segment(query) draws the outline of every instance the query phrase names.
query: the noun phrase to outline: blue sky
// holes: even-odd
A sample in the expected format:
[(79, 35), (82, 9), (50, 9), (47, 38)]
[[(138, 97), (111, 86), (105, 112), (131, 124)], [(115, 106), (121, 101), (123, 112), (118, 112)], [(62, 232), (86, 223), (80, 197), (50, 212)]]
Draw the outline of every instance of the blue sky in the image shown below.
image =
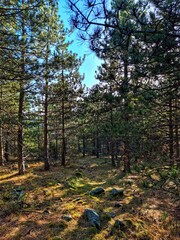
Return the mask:
[[(77, 33), (79, 32), (75, 31), (70, 37), (69, 40), (73, 40), (74, 41), (70, 47), (70, 50), (72, 50), (72, 52), (78, 53), (78, 55), (82, 57), (85, 55), (86, 55), (84, 62), (81, 67), (80, 70), (81, 74), (85, 73), (85, 78), (83, 82), (87, 87), (92, 87), (93, 85), (98, 83), (94, 76), (97, 69), (97, 66), (101, 64), (101, 60), (97, 58), (95, 54), (89, 49), (88, 45), (89, 44), (85, 42), (83, 43), (82, 41), (78, 40)], [(68, 20), (69, 16), (67, 13), (67, 11), (63, 5), (60, 5), (59, 10), (59, 14), (60, 12), (61, 19), (64, 23), (65, 27), (70, 27), (69, 24)]]

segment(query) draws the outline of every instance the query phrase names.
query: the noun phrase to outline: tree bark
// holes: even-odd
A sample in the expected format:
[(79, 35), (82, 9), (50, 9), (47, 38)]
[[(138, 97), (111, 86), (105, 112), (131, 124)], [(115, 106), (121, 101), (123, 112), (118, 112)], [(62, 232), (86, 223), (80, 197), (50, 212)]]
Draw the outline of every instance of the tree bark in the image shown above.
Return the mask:
[(93, 149), (92, 150), (92, 156), (96, 155), (96, 138), (95, 133), (93, 133), (92, 140)]
[[(20, 89), (19, 100), (19, 104), (18, 121), (18, 141), (17, 139), (18, 145), (18, 171), (19, 175), (20, 175), (24, 174), (25, 170), (25, 166), (23, 160), (23, 118), (24, 102), (24, 97), (25, 93), (24, 90), (24, 86), (23, 82), (20, 82)], [(24, 63), (23, 65), (23, 72), (24, 70)]]
[(96, 158), (99, 158), (100, 142), (99, 141), (99, 127), (98, 126), (99, 122), (99, 118), (97, 115), (97, 119), (96, 132)]
[(85, 135), (83, 133), (83, 157), (85, 157), (86, 153), (86, 140), (85, 142), (86, 138), (85, 140)]
[[(2, 122), (0, 118), (0, 164), (1, 166), (4, 165), (3, 150), (3, 135), (2, 126)], [(2, 110), (2, 105), (1, 107), (2, 101), (2, 85), (1, 85), (0, 100), (1, 100), (0, 103), (0, 116), (1, 118)]]
[(62, 78), (63, 88), (62, 103), (61, 109), (62, 115), (62, 142), (61, 157), (61, 165), (64, 166), (66, 165), (66, 148), (65, 133), (65, 107), (64, 94), (65, 96), (64, 89), (64, 71), (62, 68)]
[(61, 162), (62, 166), (65, 166), (66, 164), (66, 149), (65, 134), (65, 120), (64, 105), (64, 99), (62, 102), (62, 146), (61, 159), (62, 157)]
[(46, 78), (45, 94), (44, 111), (44, 168), (47, 172), (50, 168), (50, 166), (48, 156), (48, 81)]
[[(129, 119), (128, 106), (128, 101), (127, 97), (128, 91), (128, 65), (127, 56), (124, 58), (126, 58), (124, 62), (124, 102), (125, 100), (124, 109), (124, 118), (127, 125), (128, 127), (129, 123)], [(123, 137), (125, 138), (124, 140), (125, 148), (124, 146), (125, 151), (124, 164), (124, 172), (130, 173), (130, 161), (129, 140), (128, 132), (126, 132), (126, 136)]]
[(2, 133), (3, 135), (2, 131), (2, 127), (0, 125), (0, 166), (3, 166), (4, 165), (4, 161), (3, 154), (4, 156), (3, 151), (3, 140), (2, 136), (3, 138)]
[[(24, 174), (25, 170), (25, 166), (23, 158), (23, 119), (24, 119), (23, 114), (24, 109), (25, 91), (25, 86), (24, 79), (20, 79), (19, 82), (19, 89), (20, 87), (19, 94), (19, 101), (18, 120), (18, 137), (17, 141), (18, 147), (17, 145), (18, 151), (18, 171), (19, 175), (20, 175)], [(26, 58), (26, 44), (27, 43), (23, 42), (23, 47), (21, 51), (21, 75), (24, 76), (25, 76), (26, 70), (25, 72)], [(26, 33), (24, 20), (22, 15), (21, 17), (21, 25), (22, 37), (24, 37)], [(24, 4), (24, 0), (22, 0), (22, 4)], [(21, 40), (24, 41), (24, 39)]]
[(175, 108), (176, 106), (175, 113), (175, 144), (176, 158), (178, 166), (180, 166), (180, 153), (179, 138), (179, 129), (178, 114), (178, 99), (176, 99), (175, 102)]
[[(4, 155), (5, 161), (7, 161), (8, 163), (9, 159), (9, 146), (8, 137), (5, 143), (5, 151)], [(7, 136), (9, 135), (8, 133)]]
[(173, 118), (172, 114), (173, 116), (172, 109), (172, 96), (170, 96), (169, 101), (169, 154), (170, 164), (173, 165), (174, 165), (174, 145), (173, 147), (174, 143), (173, 128)]
[(48, 66), (48, 54), (49, 48), (49, 44), (47, 41), (46, 52), (46, 57), (45, 62), (46, 66), (45, 83), (45, 93), (44, 110), (44, 167), (45, 171), (48, 171), (50, 169), (49, 158), (48, 140), (48, 96), (49, 86), (48, 82), (49, 78), (48, 73), (49, 73)]

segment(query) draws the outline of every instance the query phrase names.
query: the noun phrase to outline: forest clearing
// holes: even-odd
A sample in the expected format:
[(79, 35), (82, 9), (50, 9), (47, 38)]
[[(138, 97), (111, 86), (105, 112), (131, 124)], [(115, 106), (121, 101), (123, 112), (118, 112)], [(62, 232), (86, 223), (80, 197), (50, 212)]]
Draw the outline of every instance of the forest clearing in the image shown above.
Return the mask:
[(0, 240), (106, 240), (180, 240), (180, 90), (180, 1), (173, 0), (14, 0), (0, 0)]
[[(0, 229), (0, 240), (56, 240), (60, 239), (65, 240), (76, 240), (81, 239), (86, 240), (121, 239), (148, 240), (179, 239), (180, 235), (179, 214), (179, 181), (180, 174), (178, 170), (170, 168), (166, 166), (143, 163), (135, 164), (132, 168), (132, 173), (128, 174), (123, 173), (121, 169), (112, 168), (111, 161), (107, 158), (96, 159), (89, 157), (85, 159), (81, 158), (66, 167), (58, 166), (54, 166), (51, 171), (47, 172), (43, 171), (42, 163), (35, 162), (29, 163), (29, 167), (26, 174), (21, 176), (17, 175), (17, 166), (11, 163), (7, 166), (0, 169), (0, 220), (1, 224)], [(94, 209), (100, 217), (100, 229), (90, 223), (83, 215), (85, 209)], [(105, 191), (96, 195), (90, 195), (91, 191), (101, 187)], [(123, 195), (112, 195), (112, 189), (123, 190)], [(22, 191), (22, 195), (18, 198), (15, 191), (18, 189)]]

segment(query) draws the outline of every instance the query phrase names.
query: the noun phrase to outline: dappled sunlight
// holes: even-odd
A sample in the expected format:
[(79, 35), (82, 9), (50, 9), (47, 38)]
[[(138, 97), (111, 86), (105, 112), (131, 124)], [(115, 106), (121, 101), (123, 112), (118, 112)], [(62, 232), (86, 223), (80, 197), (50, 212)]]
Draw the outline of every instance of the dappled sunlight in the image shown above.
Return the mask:
[[(79, 240), (90, 239), (94, 240), (113, 239), (116, 235), (123, 239), (130, 239), (134, 240), (141, 239), (147, 239), (158, 240), (163, 236), (168, 236), (171, 231), (172, 236), (168, 239), (175, 239), (176, 231), (174, 226), (175, 216), (173, 210), (176, 206), (171, 195), (164, 192), (151, 186), (148, 181), (152, 182), (157, 185), (161, 180), (155, 169), (148, 174), (147, 169), (138, 173), (134, 171), (132, 174), (126, 175), (121, 174), (121, 169), (111, 169), (109, 163), (101, 165), (104, 159), (91, 159), (91, 165), (94, 169), (91, 171), (84, 159), (78, 162), (79, 166), (84, 165), (83, 169), (75, 165), (65, 168), (60, 166), (52, 168), (48, 173), (41, 170), (42, 164), (31, 164), (26, 174), (22, 176), (18, 176), (9, 173), (4, 170), (1, 180), (2, 193), (0, 199), (0, 204), (2, 211), (0, 215), (0, 219), (3, 223), (0, 229), (0, 238), (4, 240), (16, 240), (20, 239), (24, 240), (43, 239), (51, 240), (55, 236), (65, 240)], [(94, 227), (90, 226), (86, 219), (83, 218), (83, 213), (87, 208), (96, 210), (101, 217), (102, 230), (98, 230)], [(15, 199), (13, 189), (21, 187), (24, 195), (22, 197), (22, 205)], [(125, 228), (123, 231), (113, 228), (116, 220), (124, 221)], [(90, 191), (99, 187), (103, 187), (104, 192), (96, 196), (91, 196)], [(112, 196), (111, 192), (113, 188), (124, 192), (123, 196)], [(71, 216), (72, 220), (68, 221), (64, 220), (62, 216)]]
[[(16, 176), (17, 176), (17, 173), (10, 173), (12, 174), (8, 174), (0, 176), (0, 183), (1, 181), (5, 182), (6, 179), (7, 181), (10, 180)], [(2, 173), (1, 172), (1, 174), (2, 174)]]

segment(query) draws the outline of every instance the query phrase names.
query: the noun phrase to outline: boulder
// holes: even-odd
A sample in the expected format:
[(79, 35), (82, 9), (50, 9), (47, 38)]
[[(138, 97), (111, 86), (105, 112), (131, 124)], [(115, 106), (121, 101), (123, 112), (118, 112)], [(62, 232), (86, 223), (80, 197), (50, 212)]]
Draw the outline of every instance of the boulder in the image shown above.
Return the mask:
[(64, 215), (63, 214), (62, 219), (68, 222), (72, 220), (73, 219), (71, 215)]
[(115, 197), (116, 196), (123, 196), (124, 195), (124, 191), (123, 190), (119, 190), (115, 188), (113, 188), (110, 192), (111, 196)]
[(90, 195), (94, 196), (99, 195), (105, 192), (105, 190), (101, 187), (97, 187), (99, 188), (93, 189), (90, 193)]
[(96, 227), (98, 229), (102, 228), (101, 227), (100, 221), (100, 217), (96, 211), (92, 209), (85, 209), (84, 213), (83, 214), (83, 215), (93, 227)]
[(50, 211), (47, 209), (46, 209), (42, 212), (45, 214), (50, 214)]

